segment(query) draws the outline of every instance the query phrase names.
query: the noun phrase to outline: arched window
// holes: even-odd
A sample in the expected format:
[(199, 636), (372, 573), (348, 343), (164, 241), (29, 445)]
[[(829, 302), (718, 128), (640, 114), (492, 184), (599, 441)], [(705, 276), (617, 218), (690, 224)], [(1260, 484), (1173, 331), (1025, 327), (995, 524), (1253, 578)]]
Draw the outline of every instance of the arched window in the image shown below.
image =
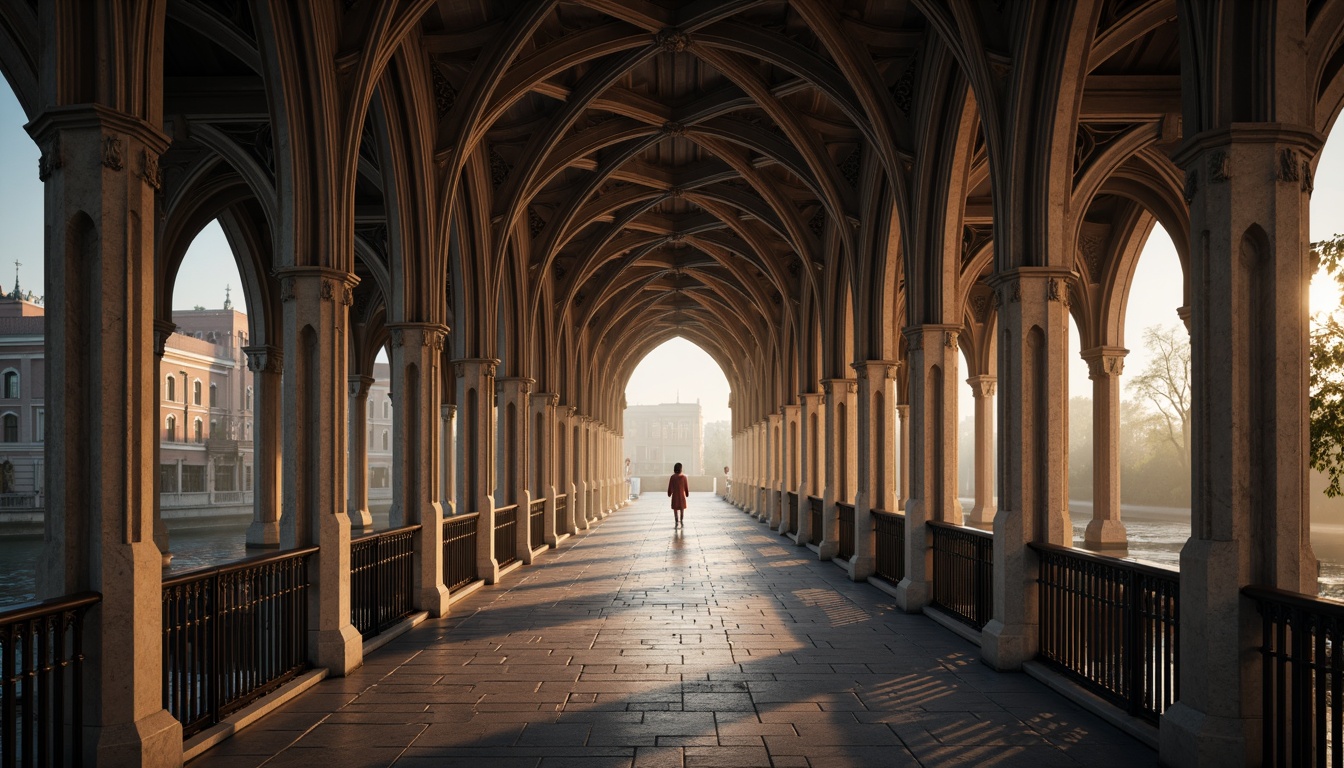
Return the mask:
[(11, 413), (6, 413), (3, 417), (3, 441), (7, 443), (15, 443), (19, 442), (19, 420), (17, 414)]
[(5, 399), (16, 399), (20, 397), (20, 380), (18, 372), (12, 369), (4, 371), (3, 378), (3, 393)]
[(194, 420), (193, 431), (194, 442), (199, 443), (203, 442), (203, 423), (201, 419), (198, 418)]
[(383, 430), (381, 438), (382, 450), (387, 451), (389, 448), (389, 434), (387, 430)]
[(216, 434), (218, 428), (218, 424), (217, 420), (213, 419), (210, 422), (210, 427), (209, 436), (214, 437)]
[(253, 386), (246, 387), (246, 397), (245, 410), (249, 410), (249, 411), (253, 409)]
[(209, 387), (209, 406), (213, 408), (218, 406), (218, 389), (216, 384), (212, 383)]
[(175, 393), (175, 377), (171, 375), (166, 377), (165, 399), (169, 401), (175, 401), (176, 396)]
[[(172, 415), (168, 415), (166, 422), (166, 442), (172, 442), (176, 440), (176, 418)], [(172, 379), (168, 379), (171, 385)]]
[(391, 405), (390, 399), (383, 402), (383, 418), (390, 418), (390, 411)]
[(198, 406), (202, 404), (202, 383), (199, 379), (194, 381), (193, 386), (193, 403)]

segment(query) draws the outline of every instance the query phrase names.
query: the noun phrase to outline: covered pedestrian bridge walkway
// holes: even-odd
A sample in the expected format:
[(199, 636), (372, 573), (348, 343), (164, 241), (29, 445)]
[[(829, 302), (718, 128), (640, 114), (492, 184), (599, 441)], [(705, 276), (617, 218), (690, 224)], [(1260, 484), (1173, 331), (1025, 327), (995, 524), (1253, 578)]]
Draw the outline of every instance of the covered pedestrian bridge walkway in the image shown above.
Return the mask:
[(709, 494), (693, 494), (684, 530), (673, 530), (663, 494), (649, 493), (583, 535), (565, 541), (534, 568), (519, 571), (456, 602), (449, 616), (425, 621), (372, 654), (344, 679), (328, 678), (193, 762), (191, 768), (251, 768), (255, 766), (564, 766), (884, 766), (1155, 766), (1156, 752), (1026, 675), (999, 673), (980, 663), (976, 646), (922, 615), (903, 613), (885, 591), (849, 580), (845, 572)]
[[(1337, 606), (1316, 598), (1317, 564), (1309, 542), (1309, 207), (1320, 150), (1344, 104), (1344, 0), (472, 0), (0, 0), (0, 67), (26, 113), (45, 193), (46, 342), (40, 374), (47, 518), (37, 592), (56, 602), (4, 614), (3, 754), (109, 766), (178, 766), (186, 742), (318, 669), (333, 680), (331, 739), (341, 720), (380, 702), (403, 749), (452, 728), (401, 721), (389, 697), (365, 691), (421, 641), (425, 660), (480, 651), (502, 669), (530, 626), (540, 643), (592, 642), (584, 657), (612, 659), (602, 633), (661, 603), (640, 570), (652, 558), (692, 593), (706, 656), (741, 670), (745, 688), (687, 675), (621, 690), (586, 690), (587, 669), (511, 702), (498, 686), (479, 701), (565, 708), (500, 740), (602, 738), (564, 718), (580, 704), (680, 703), (691, 733), (664, 733), (646, 710), (623, 749), (681, 736), (754, 750), (819, 748), (799, 706), (860, 745), (889, 732), (893, 754), (979, 730), (1072, 759), (1050, 723), (1005, 704), (999, 675), (1043, 660), (1124, 712), (1158, 725), (1161, 761), (1179, 767), (1312, 762), (1343, 737)], [(1082, 539), (1094, 549), (1123, 546), (1117, 429), (1132, 278), (1145, 241), (1159, 223), (1172, 238), (1183, 273), (1180, 317), (1191, 341), (1190, 531), (1177, 576), (1075, 551), (1069, 512), (1068, 333), (1076, 327), (1093, 386), (1094, 513)], [(210, 406), (168, 389), (162, 357), (188, 245), (213, 220), (224, 230), (242, 281), (249, 329), (217, 342), (245, 352), (253, 383), (242, 433), (224, 422), (200, 438), (250, 444), (255, 561), (167, 579), (158, 483), (171, 413), (212, 424)], [(751, 518), (715, 511), (692, 523), (680, 550), (623, 502), (623, 387), (648, 351), (676, 336), (695, 342), (720, 364), (733, 391), (732, 503), (763, 523), (740, 542), (724, 537)], [(368, 531), (368, 391), (379, 355), (390, 361), (391, 529)], [(975, 391), (975, 506), (958, 503), (957, 394), (965, 380)], [(719, 716), (739, 705), (767, 720), (788, 713), (786, 734)], [(857, 669), (835, 659), (856, 630), (876, 642)], [(910, 702), (986, 719), (901, 720)], [(896, 612), (942, 614), (979, 648)], [(909, 662), (943, 670), (923, 688), (901, 689)], [(422, 628), (375, 653), (378, 638), (423, 613)], [(603, 519), (620, 546), (573, 546)], [(397, 669), (406, 687), (447, 687), (440, 674)], [(733, 634), (751, 605), (773, 637)], [(565, 570), (591, 554), (615, 583)], [(497, 606), (464, 618), (456, 606), (493, 597)], [(555, 636), (545, 621), (595, 612)], [(815, 680), (788, 665), (830, 667), (829, 682)], [(564, 596), (542, 609), (525, 609), (528, 594)], [(857, 708), (843, 727), (831, 719), (841, 701)], [(806, 569), (824, 582), (785, 590)]]

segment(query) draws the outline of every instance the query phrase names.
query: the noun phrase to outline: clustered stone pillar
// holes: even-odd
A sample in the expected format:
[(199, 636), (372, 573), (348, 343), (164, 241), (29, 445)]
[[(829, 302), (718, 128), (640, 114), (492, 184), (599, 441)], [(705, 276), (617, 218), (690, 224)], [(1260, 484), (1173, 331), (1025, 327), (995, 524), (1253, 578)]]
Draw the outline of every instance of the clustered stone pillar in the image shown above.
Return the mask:
[(906, 504), (906, 575), (897, 588), (897, 604), (905, 611), (918, 611), (928, 604), (931, 597), (932, 571), (932, 540), (927, 523), (933, 521), (961, 524), (963, 516), (957, 493), (957, 411), (958, 325), (927, 324), (907, 329), (906, 335), (909, 358), (909, 382), (910, 414), (916, 427), (911, 433), (909, 447), (911, 483)]
[[(443, 580), (443, 509), (439, 502), (439, 455), (441, 418), (434, 415), (442, 400), (440, 367), (446, 327), (425, 323), (403, 323), (391, 326), (391, 384), (398, 397), (393, 430), (397, 444), (394, 454), (392, 528), (419, 523), (415, 538), (414, 566), (416, 583), (416, 606), (435, 618), (448, 613), (449, 594)], [(351, 443), (365, 443), (362, 427), (358, 439)]]
[(85, 761), (93, 765), (181, 765), (181, 725), (162, 706), (161, 552), (154, 542), (154, 446), (157, 441), (158, 383), (145, 374), (155, 369), (152, 308), (154, 291), (155, 196), (161, 184), (157, 165), (168, 138), (134, 116), (92, 105), (49, 108), (27, 128), (42, 149), (41, 167), (48, 232), (45, 266), (49, 318), (45, 342), (48, 475), (44, 549), (37, 573), (37, 594), (45, 599), (93, 589), (103, 594), (86, 619), (84, 721)]
[(823, 528), (818, 555), (819, 559), (826, 560), (834, 558), (839, 551), (837, 502), (851, 503), (857, 481), (856, 467), (853, 459), (857, 428), (854, 402), (857, 386), (854, 379), (835, 378), (823, 380), (826, 422), (830, 427), (825, 433), (825, 454), (827, 484), (823, 487)]
[(498, 496), (495, 501), (501, 506), (517, 505), (514, 530), (516, 557), (526, 565), (533, 561), (529, 519), (531, 496), (528, 486), (527, 469), (530, 452), (528, 422), (532, 379), (521, 377), (500, 377), (495, 380), (500, 432), (496, 446), (496, 463), (501, 475), (498, 479)]
[(1089, 367), (1089, 376), (1093, 384), (1093, 517), (1086, 527), (1084, 539), (1086, 546), (1093, 549), (1127, 549), (1127, 533), (1121, 517), (1119, 442), (1120, 438), (1120, 381), (1126, 349), (1114, 347), (1100, 347), (1084, 351), (1082, 355)]
[(896, 403), (896, 410), (898, 421), (898, 462), (897, 466), (898, 482), (897, 510), (905, 510), (909, 496), (910, 478), (910, 424), (909, 403)]
[(974, 504), (967, 521), (968, 525), (979, 528), (991, 528), (995, 512), (993, 482), (994, 472), (993, 409), (997, 378), (989, 375), (979, 375), (966, 379), (972, 390), (974, 405)]
[[(1322, 139), (1313, 129), (1288, 124), (1235, 124), (1189, 137), (1175, 159), (1186, 171), (1185, 191), (1191, 202), (1191, 274), (1198, 276), (1190, 313), (1192, 344), (1192, 531), (1181, 553), (1180, 652), (1180, 698), (1163, 716), (1159, 752), (1164, 765), (1241, 765), (1261, 752), (1261, 670), (1251, 660), (1259, 656), (1261, 621), (1254, 603), (1241, 595), (1242, 588), (1253, 584), (1310, 594), (1317, 592), (1317, 561), (1310, 546), (1309, 437), (1309, 311), (1305, 296), (1314, 266), (1307, 243), (1311, 166)], [(1283, 66), (1300, 66), (1301, 47), (1282, 43)]]
[(800, 419), (801, 407), (797, 405), (781, 406), (784, 455), (780, 518), (774, 529), (781, 534), (788, 534), (790, 514), (797, 514), (796, 506), (791, 507), (787, 493), (791, 492), (797, 498), (799, 489), (799, 466), (800, 460), (799, 449)]
[(1002, 334), (999, 346), (999, 383), (1004, 401), (1016, 405), (1000, 412), (999, 469), (999, 507), (994, 519), (994, 615), (982, 631), (982, 653), (988, 664), (999, 670), (1017, 669), (1035, 656), (1039, 646), (1038, 568), (1036, 555), (1027, 545), (1034, 541), (1068, 546), (1072, 543), (1067, 494), (1068, 409), (1067, 362), (1069, 271), (1051, 267), (1022, 267), (996, 277)]
[(283, 356), (278, 347), (266, 345), (244, 347), (249, 370), (254, 374), (254, 393), (253, 465), (254, 469), (253, 500), (253, 518), (246, 535), (246, 546), (250, 548), (278, 548), (280, 544), (280, 518), (282, 506), (281, 456), (282, 424), (281, 412), (282, 402), (281, 376), (283, 369)]
[(891, 480), (894, 468), (893, 457), (894, 440), (892, 419), (888, 409), (894, 400), (896, 362), (883, 360), (853, 363), (857, 383), (856, 404), (858, 432), (856, 471), (861, 482), (854, 499), (856, 521), (854, 551), (848, 567), (851, 580), (863, 581), (875, 572), (875, 541), (871, 515), (873, 509), (891, 510), (894, 497)]
[(367, 414), (369, 391), (375, 380), (371, 377), (362, 375), (349, 376), (349, 432), (350, 436), (347, 459), (347, 481), (350, 485), (348, 507), (352, 529), (367, 530), (372, 528), (372, 520), (368, 500), (368, 457)]
[[(168, 530), (162, 516), (160, 474), (157, 470), (153, 475), (154, 485), (154, 518), (153, 538), (160, 551), (162, 564), (166, 569), (171, 563), (172, 557)], [(153, 375), (156, 382), (156, 395), (162, 400), (162, 394), (160, 389), (163, 385), (162, 364), (167, 339), (176, 330), (176, 325), (167, 321), (154, 320), (154, 370)], [(156, 438), (153, 442), (154, 453), (152, 466), (161, 467), (161, 440)], [(154, 430), (157, 436), (160, 431), (156, 408)], [(181, 487), (180, 481), (175, 489), (180, 493)]]
[(567, 478), (569, 478), (568, 505), (567, 515), (573, 523), (571, 533), (589, 530), (587, 515), (583, 497), (584, 487), (582, 476), (583, 439), (582, 418), (575, 406), (568, 406), (566, 419), (569, 441)]
[(458, 514), (457, 499), (457, 406), (453, 404), (442, 404), (440, 408), (441, 430), (440, 440), (441, 446), (441, 469), (442, 485), (440, 496), (445, 518)]
[(826, 438), (826, 415), (821, 392), (801, 394), (801, 438), (802, 476), (799, 493), (798, 528), (795, 543), (801, 546), (806, 544), (812, 536), (812, 529), (810, 509), (810, 497), (821, 495), (826, 484), (825, 464), (822, 453)]
[(545, 500), (544, 517), (544, 541), (534, 542), (535, 546), (545, 545), (553, 547), (558, 543), (557, 531), (561, 529), (557, 522), (557, 512), (556, 461), (554, 451), (556, 436), (557, 408), (559, 400), (558, 393), (534, 393), (530, 399), (533, 423), (537, 425), (533, 438), (533, 492)]
[(286, 549), (318, 545), (315, 567), (311, 567), (309, 638), (310, 659), (337, 677), (346, 674), (362, 663), (362, 638), (350, 622), (350, 533), (344, 464), (348, 439), (346, 406), (348, 322), (352, 288), (357, 279), (353, 275), (322, 267), (289, 267), (278, 271), (281, 282), (286, 355), (284, 378), (284, 455), (297, 459), (283, 474), (284, 513), (281, 520), (281, 545)]
[(494, 557), (494, 479), (495, 375), (498, 360), (490, 358), (469, 358), (454, 361), (458, 389), (457, 400), (460, 411), (459, 441), (460, 451), (457, 464), (459, 513), (479, 512), (477, 532), (477, 560), (478, 576), (488, 584), (496, 583), (499, 575), (498, 564)]

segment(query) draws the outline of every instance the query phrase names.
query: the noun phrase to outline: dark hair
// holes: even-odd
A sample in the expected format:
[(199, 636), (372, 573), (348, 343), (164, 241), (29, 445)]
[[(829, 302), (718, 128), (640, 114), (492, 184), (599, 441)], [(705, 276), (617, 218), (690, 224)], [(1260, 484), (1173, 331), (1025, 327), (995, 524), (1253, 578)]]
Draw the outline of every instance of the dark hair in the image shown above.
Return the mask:
[(682, 473), (682, 464), (679, 462), (674, 464), (674, 473)]

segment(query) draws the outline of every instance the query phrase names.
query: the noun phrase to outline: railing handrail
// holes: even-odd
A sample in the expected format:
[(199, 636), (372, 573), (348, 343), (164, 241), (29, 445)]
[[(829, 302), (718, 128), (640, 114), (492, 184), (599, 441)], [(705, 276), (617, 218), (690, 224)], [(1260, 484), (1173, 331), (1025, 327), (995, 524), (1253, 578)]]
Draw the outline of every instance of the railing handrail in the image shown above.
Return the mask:
[[(1179, 583), (1179, 570), (1140, 560), (1108, 556), (1077, 548), (1042, 542), (1028, 542), (1029, 547), (1039, 552), (1063, 555), (1099, 565), (1129, 569), (1147, 575)], [(1339, 606), (1344, 610), (1344, 601)], [(982, 534), (989, 535), (981, 530)]]
[(993, 539), (993, 534), (982, 530), (958, 524), (941, 521), (930, 520), (925, 523), (931, 527), (944, 529), (961, 533), (965, 533), (975, 537), (991, 540)]
[(94, 605), (101, 601), (102, 597), (101, 593), (94, 591), (82, 591), (63, 596), (22, 603), (0, 609), (0, 624), (14, 623), (28, 620), (61, 611), (74, 610)]
[(1241, 589), (1242, 594), (1253, 599), (1282, 603), (1293, 607), (1305, 609), (1331, 619), (1344, 620), (1344, 601), (1322, 596), (1314, 596), (1264, 585), (1248, 585)]
[(468, 512), (466, 513), (462, 513), (446, 516), (443, 519), (444, 523), (459, 521), (474, 517), (479, 517), (480, 512)]
[(398, 528), (372, 532), (360, 536), (351, 540), (352, 544), (380, 537), (397, 535), (409, 532), (414, 532), (421, 529), (422, 524), (418, 523), (404, 526)]
[(548, 499), (544, 497), (543, 498), (535, 499), (530, 502), (530, 511), (535, 513), (539, 506), (544, 512), (544, 507)]
[(837, 508), (841, 508), (851, 510), (856, 510), (856, 505), (852, 503), (844, 502), (840, 501), (836, 501), (835, 504)]
[(870, 514), (878, 516), (897, 518), (903, 519), (905, 517), (903, 513), (876, 508), (870, 509)]
[(514, 511), (518, 509), (519, 505), (516, 503), (512, 504), (502, 506), (496, 507), (492, 510), (496, 513)]
[(218, 566), (210, 566), (185, 572), (163, 579), (162, 587), (178, 586), (215, 575), (221, 575), (272, 562), (278, 562), (298, 557), (310, 555), (318, 552), (319, 547), (314, 546), (298, 549), (286, 550), (249, 557)]

